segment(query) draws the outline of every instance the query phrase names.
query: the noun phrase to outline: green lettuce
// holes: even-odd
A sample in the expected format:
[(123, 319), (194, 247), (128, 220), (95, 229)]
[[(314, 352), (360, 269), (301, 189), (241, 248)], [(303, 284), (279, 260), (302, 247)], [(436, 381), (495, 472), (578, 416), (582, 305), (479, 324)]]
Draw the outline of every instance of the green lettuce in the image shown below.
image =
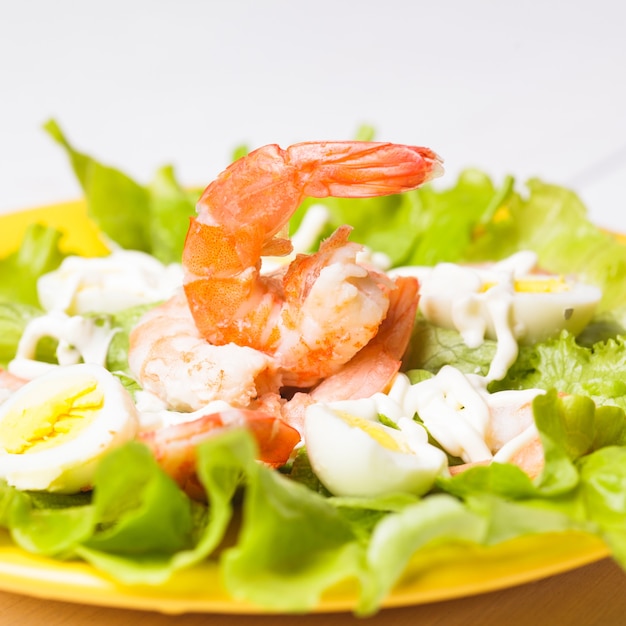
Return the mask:
[(0, 302), (0, 368), (6, 368), (8, 364), (15, 356), (20, 339), (29, 321), (42, 314), (42, 311), (38, 307), (27, 304), (14, 303), (8, 302)]
[(56, 229), (36, 223), (29, 226), (17, 251), (0, 260), (0, 302), (16, 303), (33, 306), (39, 306), (37, 290), (37, 280), (41, 275), (57, 269), (64, 257), (59, 248), (59, 242), (61, 238), (61, 232)]
[(585, 207), (575, 192), (559, 186), (545, 183), (537, 179), (526, 182), (528, 197), (516, 195), (498, 209), (468, 252), (468, 259), (493, 258), (494, 251), (503, 257), (518, 249), (530, 249), (537, 252), (540, 264), (553, 272), (577, 275), (581, 281), (600, 286), (603, 292), (600, 311), (610, 311), (621, 321), (625, 319), (626, 299), (626, 247), (613, 236), (590, 222)]
[(563, 332), (561, 336), (535, 345), (522, 347), (519, 357), (504, 379), (491, 385), (491, 390), (518, 388), (555, 388), (563, 393), (587, 395), (598, 404), (614, 404), (626, 410), (626, 337), (620, 335), (600, 341), (590, 346), (581, 345), (571, 334)]

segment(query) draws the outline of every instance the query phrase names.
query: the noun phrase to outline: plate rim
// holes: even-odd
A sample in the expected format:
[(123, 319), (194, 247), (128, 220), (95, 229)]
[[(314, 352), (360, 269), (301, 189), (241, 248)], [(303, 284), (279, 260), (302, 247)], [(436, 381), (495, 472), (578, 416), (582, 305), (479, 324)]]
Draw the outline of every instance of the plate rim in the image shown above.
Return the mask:
[[(522, 585), (576, 569), (611, 556), (605, 544), (596, 536), (580, 531), (561, 531), (521, 536), (489, 546), (470, 544), (462, 546), (448, 544), (426, 548), (411, 560), (398, 584), (380, 604), (380, 609), (413, 606), (468, 597)], [(212, 613), (251, 615), (290, 614), (290, 612), (256, 605), (231, 597), (222, 584), (218, 563), (210, 559), (176, 573), (163, 585), (123, 585), (84, 561), (64, 561), (25, 551), (12, 541), (8, 531), (1, 529), (0, 534), (0, 590), (44, 599), (119, 608), (157, 611), (165, 614)], [(353, 612), (357, 603), (357, 591), (350, 581), (335, 586), (322, 596), (321, 602), (308, 613)], [(424, 569), (420, 564), (421, 560), (432, 562), (434, 552), (438, 567)], [(510, 567), (512, 557), (521, 557), (524, 568)], [(441, 584), (448, 579), (455, 580), (454, 584)]]

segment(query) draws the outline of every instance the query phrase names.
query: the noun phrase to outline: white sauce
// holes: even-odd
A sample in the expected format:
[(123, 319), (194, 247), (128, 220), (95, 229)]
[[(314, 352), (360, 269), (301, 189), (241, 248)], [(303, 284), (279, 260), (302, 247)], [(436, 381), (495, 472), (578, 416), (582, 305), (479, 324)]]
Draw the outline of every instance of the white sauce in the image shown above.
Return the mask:
[(207, 415), (224, 411), (234, 408), (231, 404), (221, 400), (212, 401), (200, 409), (188, 412), (181, 412), (169, 409), (167, 404), (155, 395), (145, 390), (141, 390), (134, 393), (135, 404), (139, 415), (140, 428), (143, 430), (151, 430), (175, 425), (190, 422)]
[(182, 268), (180, 264), (171, 264), (166, 266), (150, 255), (142, 252), (129, 250), (116, 250), (106, 257), (87, 258), (72, 256), (66, 258), (58, 269), (41, 277), (37, 284), (39, 298), (42, 306), (49, 311), (58, 310), (73, 314), (90, 312), (113, 313), (135, 305), (152, 303), (168, 299), (182, 283)]
[(81, 362), (99, 365), (105, 367), (107, 353), (111, 340), (117, 331), (101, 320), (79, 316), (70, 316), (60, 311), (52, 311), (29, 322), (19, 342), (15, 358), (8, 364), (8, 370), (11, 374), (30, 380), (58, 366), (35, 360), (37, 345), (41, 339), (48, 337), (58, 340), (56, 356), (60, 366), (77, 364)]
[[(473, 385), (469, 377), (464, 376), (460, 371), (450, 366), (444, 366), (437, 375), (432, 378), (413, 385), (404, 386), (403, 392), (394, 391), (401, 401), (405, 416), (417, 414), (433, 437), (447, 452), (468, 462), (490, 459), (492, 455), (485, 441), (490, 415), (489, 409), (483, 397), (485, 393), (480, 385)], [(396, 378), (406, 378), (403, 374)]]
[[(412, 385), (405, 374), (397, 374), (385, 403), (378, 399), (372, 403), (370, 410), (375, 413), (380, 413), (397, 422), (399, 416), (410, 418), (417, 414), (434, 439), (450, 454), (460, 458), (467, 463), (491, 460), (496, 452), (499, 459), (509, 457), (530, 438), (530, 433), (525, 440), (522, 436), (532, 424), (532, 414), (523, 408), (531, 403), (534, 397), (544, 392), (538, 389), (487, 393), (487, 378), (474, 375), (466, 375), (451, 366), (445, 366), (433, 377)], [(500, 433), (506, 433), (507, 440), (503, 443), (499, 438)]]

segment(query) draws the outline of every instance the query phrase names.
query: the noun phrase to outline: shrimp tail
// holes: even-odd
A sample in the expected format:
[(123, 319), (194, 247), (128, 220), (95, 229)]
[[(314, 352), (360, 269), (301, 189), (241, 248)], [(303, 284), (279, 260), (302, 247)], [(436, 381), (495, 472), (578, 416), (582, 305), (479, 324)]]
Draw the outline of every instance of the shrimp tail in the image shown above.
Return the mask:
[(442, 174), (441, 160), (438, 155), (428, 148), (388, 143), (366, 142), (306, 142), (291, 146), (286, 152), (287, 162), (296, 164), (302, 183), (302, 194), (316, 198), (332, 197), (361, 198), (381, 196), (409, 191)]
[(280, 231), (305, 197), (322, 198), (328, 197), (365, 198), (399, 193), (414, 189), (443, 173), (441, 157), (428, 148), (380, 142), (343, 141), (339, 142), (305, 142), (293, 145), (284, 150), (275, 144), (264, 146), (236, 161), (207, 186), (198, 202), (198, 213), (203, 223), (218, 225), (232, 232), (239, 232), (243, 224), (255, 224), (268, 240)]

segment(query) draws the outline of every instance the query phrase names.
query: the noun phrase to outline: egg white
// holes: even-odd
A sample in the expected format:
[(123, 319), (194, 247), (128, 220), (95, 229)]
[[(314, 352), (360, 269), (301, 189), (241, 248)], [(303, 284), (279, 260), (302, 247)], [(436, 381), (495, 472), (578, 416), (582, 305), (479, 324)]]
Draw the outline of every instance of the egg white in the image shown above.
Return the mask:
[[(36, 445), (21, 452), (10, 452), (3, 446), (0, 450), (0, 477), (9, 484), (21, 490), (45, 490), (63, 493), (73, 493), (91, 488), (95, 467), (104, 454), (113, 448), (135, 437), (139, 424), (138, 415), (131, 397), (116, 377), (102, 367), (90, 364), (78, 364), (56, 368), (33, 380), (11, 395), (0, 407), (0, 442), (4, 442), (11, 434), (4, 430), (12, 428), (11, 422), (17, 412), (28, 421), (27, 413), (32, 406), (43, 407), (44, 415), (46, 404), (53, 404), (54, 399), (60, 397), (64, 390), (76, 389), (83, 381), (86, 387), (94, 382), (104, 401), (90, 421), (75, 431), (58, 437), (58, 443), (52, 440), (39, 450)], [(33, 434), (25, 431), (26, 437)]]

